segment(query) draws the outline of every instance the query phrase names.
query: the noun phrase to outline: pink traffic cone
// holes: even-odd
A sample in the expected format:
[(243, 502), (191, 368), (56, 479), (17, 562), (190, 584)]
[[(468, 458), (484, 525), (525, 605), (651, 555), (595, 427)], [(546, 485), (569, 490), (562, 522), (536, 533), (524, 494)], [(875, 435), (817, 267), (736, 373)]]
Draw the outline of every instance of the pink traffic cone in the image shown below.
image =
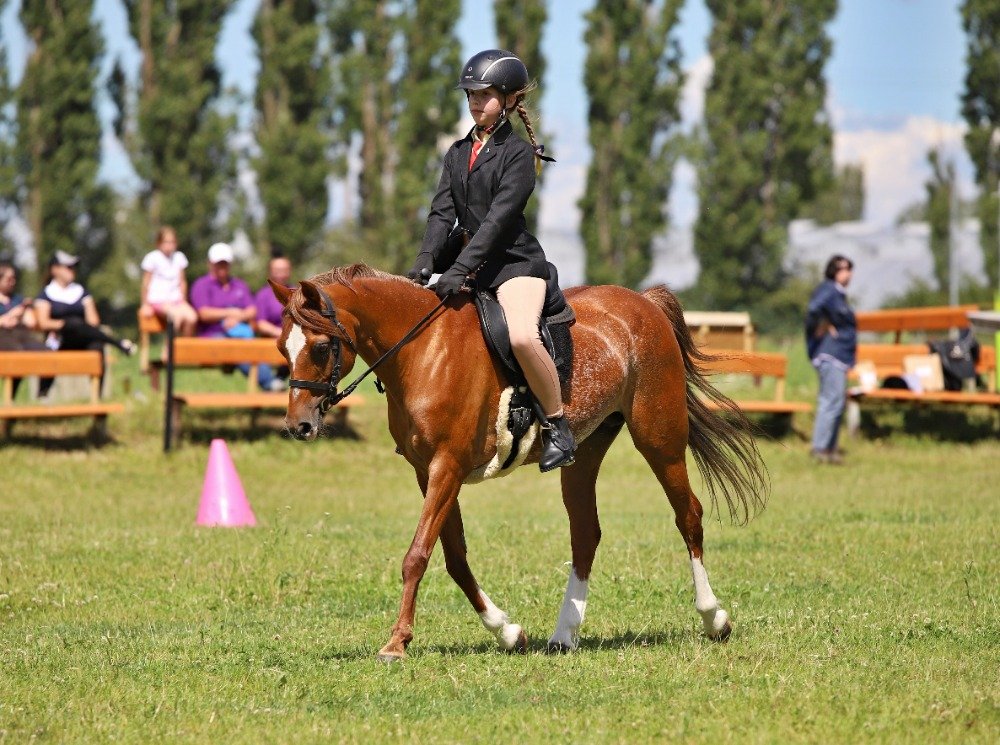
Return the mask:
[(247, 499), (240, 479), (230, 455), (224, 439), (213, 439), (210, 446), (210, 451), (196, 524), (203, 526), (221, 526), (225, 527), (256, 526), (256, 519)]

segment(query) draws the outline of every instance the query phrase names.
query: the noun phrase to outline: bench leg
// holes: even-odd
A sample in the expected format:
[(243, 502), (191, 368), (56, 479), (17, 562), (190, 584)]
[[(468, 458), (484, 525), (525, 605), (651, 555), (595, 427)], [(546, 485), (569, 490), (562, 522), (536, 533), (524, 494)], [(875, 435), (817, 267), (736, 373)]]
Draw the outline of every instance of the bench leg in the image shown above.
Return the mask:
[(8, 440), (12, 435), (15, 420), (11, 419), (5, 419), (2, 426), (3, 438)]
[(172, 449), (180, 441), (181, 435), (181, 429), (183, 402), (179, 400), (175, 399), (171, 402), (170, 410), (171, 422), (171, 440), (170, 445)]
[(341, 431), (345, 430), (347, 426), (348, 407), (336, 407), (331, 410), (330, 414), (331, 424), (336, 430)]
[(107, 425), (107, 415), (95, 415), (91, 429), (88, 435), (89, 439), (96, 444), (108, 443), (109, 439)]
[(856, 437), (860, 429), (861, 416), (859, 403), (854, 399), (848, 397), (845, 410), (845, 420), (847, 431), (850, 437)]

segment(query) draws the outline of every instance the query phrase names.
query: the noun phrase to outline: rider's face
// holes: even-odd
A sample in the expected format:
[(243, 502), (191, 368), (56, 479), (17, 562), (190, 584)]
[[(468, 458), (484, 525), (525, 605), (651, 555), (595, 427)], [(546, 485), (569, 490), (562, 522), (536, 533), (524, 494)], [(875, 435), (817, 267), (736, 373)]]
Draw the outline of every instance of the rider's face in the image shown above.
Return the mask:
[[(475, 91), (470, 90), (466, 91), (470, 113), (478, 126), (485, 129), (491, 126), (499, 119), (504, 107), (504, 96), (493, 86), (486, 89)], [(511, 96), (507, 96), (507, 103), (510, 104)]]

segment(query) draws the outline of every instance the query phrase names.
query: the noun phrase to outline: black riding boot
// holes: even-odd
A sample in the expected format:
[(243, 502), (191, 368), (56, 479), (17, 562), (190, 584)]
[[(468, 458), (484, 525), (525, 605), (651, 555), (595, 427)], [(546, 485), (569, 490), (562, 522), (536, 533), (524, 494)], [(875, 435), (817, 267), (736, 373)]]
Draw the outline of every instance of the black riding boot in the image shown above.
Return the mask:
[(542, 451), (539, 461), (540, 471), (544, 473), (559, 467), (572, 465), (575, 459), (574, 455), (576, 447), (576, 443), (565, 416), (550, 417), (547, 424), (542, 423)]

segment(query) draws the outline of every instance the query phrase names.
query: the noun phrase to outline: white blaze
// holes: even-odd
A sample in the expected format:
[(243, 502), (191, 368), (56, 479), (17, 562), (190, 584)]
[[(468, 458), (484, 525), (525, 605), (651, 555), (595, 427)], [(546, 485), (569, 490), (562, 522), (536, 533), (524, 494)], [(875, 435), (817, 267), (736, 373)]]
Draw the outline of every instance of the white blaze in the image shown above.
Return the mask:
[(286, 339), (285, 346), (290, 362), (291, 368), (290, 373), (294, 378), (294, 368), (299, 354), (305, 346), (306, 342), (305, 336), (301, 328), (298, 324), (293, 324)]

